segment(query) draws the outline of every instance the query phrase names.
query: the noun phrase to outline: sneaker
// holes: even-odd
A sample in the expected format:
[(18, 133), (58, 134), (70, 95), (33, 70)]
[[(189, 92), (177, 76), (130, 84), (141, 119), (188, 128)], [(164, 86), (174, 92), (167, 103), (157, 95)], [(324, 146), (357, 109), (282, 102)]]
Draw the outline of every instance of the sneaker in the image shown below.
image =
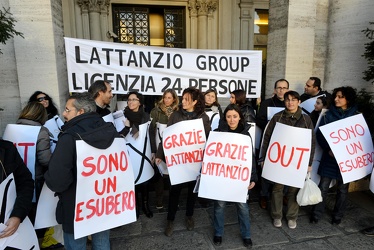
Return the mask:
[(214, 236), (213, 241), (214, 245), (219, 246), (221, 245), (222, 241), (222, 237), (220, 236)]
[(367, 228), (363, 230), (363, 233), (367, 236), (374, 236), (374, 227), (369, 227), (371, 228)]
[(186, 224), (187, 230), (191, 231), (192, 230), (194, 229), (194, 220), (192, 216), (186, 216)]
[(244, 247), (249, 248), (253, 247), (252, 246), (252, 241), (249, 237), (249, 239), (243, 239), (243, 243)]
[(164, 234), (165, 233), (166, 236), (170, 237), (172, 235), (173, 231), (173, 221), (169, 220), (168, 219), (167, 224)]
[(278, 228), (282, 226), (282, 224), (281, 219), (274, 219), (273, 222), (274, 227), (277, 227)]
[(288, 220), (288, 227), (291, 229), (295, 229), (297, 225), (296, 220)]

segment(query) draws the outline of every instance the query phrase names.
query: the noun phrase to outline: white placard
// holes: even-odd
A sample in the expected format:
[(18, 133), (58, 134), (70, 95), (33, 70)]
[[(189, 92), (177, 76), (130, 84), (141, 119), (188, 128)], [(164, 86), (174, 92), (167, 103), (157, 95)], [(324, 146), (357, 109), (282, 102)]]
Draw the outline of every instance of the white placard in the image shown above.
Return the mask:
[(304, 110), (302, 111), (307, 111), (309, 115), (315, 108), (314, 105), (315, 105), (317, 98), (323, 96), (327, 96), (324, 94), (321, 95), (317, 95), (319, 96), (312, 97), (306, 100), (301, 103), (300, 103), (299, 107), (300, 107)]
[(54, 117), (46, 121), (44, 125), (42, 125), (48, 129), (50, 133), (51, 147), (51, 152), (53, 152), (56, 146), (58, 140), (58, 136), (61, 131), (61, 127), (62, 127), (64, 123), (58, 115), (55, 115)]
[(49, 189), (45, 183), (44, 183), (39, 199), (37, 206), (36, 215), (34, 226), (35, 229), (48, 228), (59, 224), (57, 222), (56, 219), (56, 209), (59, 198), (53, 194), (55, 194), (55, 193)]
[(164, 130), (163, 137), (163, 146), (166, 164), (168, 168), (171, 184), (174, 185), (195, 180), (200, 173), (201, 166), (203, 159), (204, 150), (206, 139), (205, 131), (202, 119), (187, 120), (179, 122), (168, 127)]
[(311, 129), (301, 128), (290, 126), (277, 122), (273, 131), (265, 157), (265, 160), (263, 168), (262, 177), (263, 177), (271, 181), (293, 187), (302, 188), (304, 184), (305, 177), (307, 173), (311, 150), (312, 131)]
[(362, 178), (368, 175), (372, 172), (374, 159), (374, 150), (370, 132), (362, 113), (318, 127), (322, 133), (329, 145), (340, 168), (340, 170), (344, 183), (348, 183)]
[(210, 132), (208, 140), (206, 144), (204, 158), (201, 171), (201, 176), (199, 190), (199, 197), (209, 198), (210, 199), (234, 202), (239, 202), (244, 203), (246, 200), (251, 177), (253, 145), (248, 136), (236, 133), (222, 132), (214, 132)]
[(75, 239), (130, 223), (136, 221), (135, 192), (132, 166), (126, 149), (125, 140), (122, 138), (116, 138), (108, 149), (98, 149), (89, 145), (82, 140), (76, 141), (77, 155), (77, 181), (76, 200), (74, 224), (74, 235)]
[(270, 121), (273, 116), (277, 113), (282, 111), (286, 108), (282, 107), (267, 107), (267, 120)]
[(154, 174), (154, 170), (151, 163), (151, 154), (152, 154), (151, 150), (149, 132), (149, 126), (150, 122), (149, 122), (139, 125), (139, 134), (137, 138), (134, 138), (131, 134), (131, 129), (125, 138), (128, 152), (133, 167), (134, 175), (135, 185), (140, 184), (152, 178)]
[(166, 89), (173, 88), (180, 97), (184, 89), (193, 86), (203, 92), (215, 87), (219, 97), (229, 97), (231, 92), (237, 89), (244, 90), (247, 98), (259, 98), (261, 93), (262, 52), (257, 50), (213, 50), (183, 49), (149, 46), (143, 46), (120, 43), (106, 42), (83, 39), (65, 38), (65, 43), (69, 88), (69, 92), (85, 92), (95, 80), (104, 80), (110, 83), (115, 94), (126, 94), (130, 91), (137, 91), (145, 95), (162, 95)]
[(219, 112), (208, 111), (204, 112), (208, 115), (210, 122), (211, 126), (211, 130), (213, 131), (218, 128), (219, 124), (220, 116)]

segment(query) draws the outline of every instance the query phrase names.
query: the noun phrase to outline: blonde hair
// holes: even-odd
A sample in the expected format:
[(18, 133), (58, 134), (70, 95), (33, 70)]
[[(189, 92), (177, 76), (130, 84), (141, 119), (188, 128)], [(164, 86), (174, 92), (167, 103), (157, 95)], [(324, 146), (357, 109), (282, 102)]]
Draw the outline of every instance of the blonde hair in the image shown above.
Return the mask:
[(22, 110), (19, 116), (19, 119), (26, 119), (38, 122), (43, 125), (44, 125), (48, 118), (47, 112), (43, 105), (41, 103), (37, 102), (29, 102)]

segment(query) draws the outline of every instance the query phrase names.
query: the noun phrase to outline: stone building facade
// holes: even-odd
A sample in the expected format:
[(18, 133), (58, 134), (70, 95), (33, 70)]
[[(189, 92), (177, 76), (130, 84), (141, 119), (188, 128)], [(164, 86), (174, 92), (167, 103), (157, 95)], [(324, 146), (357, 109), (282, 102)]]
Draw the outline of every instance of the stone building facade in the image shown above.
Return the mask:
[[(16, 37), (0, 47), (3, 54), (0, 54), (0, 130), (2, 134), (6, 124), (15, 122), (20, 111), (31, 94), (36, 90), (42, 90), (53, 97), (58, 107), (63, 110), (68, 93), (66, 66), (63, 36), (105, 41), (114, 41), (113, 6), (132, 5), (145, 6), (150, 9), (163, 7), (181, 9), (185, 12), (184, 21), (185, 48), (247, 50), (255, 48), (257, 44), (266, 46), (266, 81), (263, 88), (264, 96), (268, 97), (272, 94), (274, 80), (284, 77), (290, 81), (292, 89), (301, 92), (308, 77), (317, 76), (322, 79), (324, 89), (329, 90), (342, 85), (351, 85), (359, 89), (363, 87), (372, 91), (374, 86), (362, 79), (362, 73), (367, 67), (367, 63), (363, 57), (364, 45), (367, 41), (361, 30), (365, 29), (373, 19), (374, 1), (370, 0), (201, 0), (51, 0), (26, 1), (0, 0), (0, 7), (9, 8), (17, 22), (15, 28), (24, 34), (24, 38)], [(269, 32), (266, 36), (256, 35), (254, 21), (257, 10), (269, 10)]]

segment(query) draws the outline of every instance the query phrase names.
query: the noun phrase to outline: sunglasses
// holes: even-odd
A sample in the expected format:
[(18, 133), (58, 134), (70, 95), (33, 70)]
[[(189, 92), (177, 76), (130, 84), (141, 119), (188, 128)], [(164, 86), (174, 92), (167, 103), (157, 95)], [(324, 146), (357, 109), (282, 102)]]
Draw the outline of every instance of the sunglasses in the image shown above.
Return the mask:
[(49, 98), (47, 97), (41, 97), (36, 99), (38, 100), (36, 101), (41, 102), (45, 100), (49, 100)]

